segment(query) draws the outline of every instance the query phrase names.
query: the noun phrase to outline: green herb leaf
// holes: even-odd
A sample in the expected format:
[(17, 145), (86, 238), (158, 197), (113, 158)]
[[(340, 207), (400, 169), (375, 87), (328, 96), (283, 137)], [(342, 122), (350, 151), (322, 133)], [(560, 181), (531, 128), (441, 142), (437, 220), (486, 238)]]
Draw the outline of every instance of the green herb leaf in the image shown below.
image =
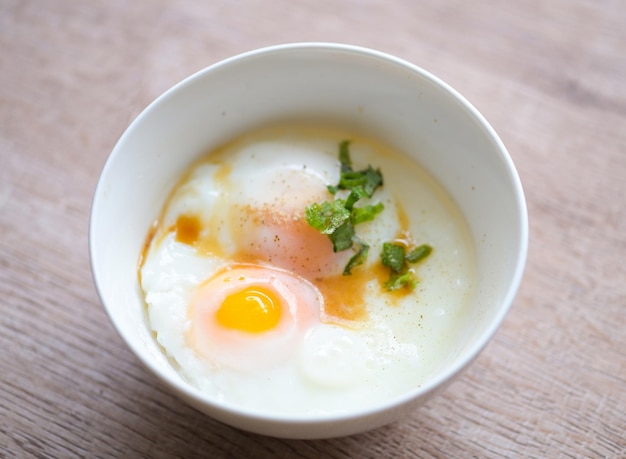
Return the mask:
[(364, 187), (367, 183), (367, 177), (364, 173), (356, 171), (349, 171), (347, 172), (342, 172), (340, 177), (340, 181), (338, 185), (338, 189), (351, 190), (357, 187)]
[(381, 252), (381, 260), (382, 264), (390, 269), (390, 274), (389, 278), (384, 284), (385, 288), (390, 291), (397, 290), (401, 288), (406, 288), (412, 291), (419, 282), (413, 271), (409, 267), (408, 263), (415, 263), (424, 259), (429, 256), (432, 251), (432, 247), (426, 244), (421, 245), (407, 253), (403, 245), (390, 242), (385, 242)]
[(351, 191), (346, 200), (344, 205), (347, 209), (351, 211), (353, 208), (355, 203), (361, 199), (362, 198), (366, 196), (366, 195), (362, 187), (359, 186), (351, 190)]
[(360, 207), (353, 207), (351, 210), (351, 218), (354, 225), (364, 222), (374, 220), (376, 216), (384, 210), (384, 205), (380, 202), (374, 205), (368, 205)]
[(325, 201), (321, 203), (314, 203), (305, 208), (305, 217), (308, 224), (322, 233), (329, 235), (333, 234), (336, 230), (350, 220), (350, 211), (344, 207), (342, 200), (336, 200), (332, 202)]
[(388, 281), (386, 281), (384, 285), (387, 290), (390, 291), (398, 290), (402, 288), (409, 288), (407, 289), (412, 290), (417, 286), (418, 282), (413, 273), (409, 271), (402, 274), (392, 273)]
[(388, 242), (384, 242), (383, 245), (381, 255), (381, 261), (383, 265), (391, 269), (392, 272), (397, 273), (402, 272), (405, 266), (405, 248), (401, 245)]
[(382, 186), (383, 182), (382, 174), (379, 169), (374, 170), (370, 165), (368, 168), (361, 172), (365, 178), (364, 190), (367, 196), (371, 198), (378, 187)]
[(331, 234), (329, 236), (333, 244), (333, 248), (334, 252), (339, 252), (351, 248), (353, 244), (353, 239), (355, 235), (355, 231), (352, 222), (348, 219)]
[(350, 141), (348, 140), (343, 140), (339, 145), (339, 158), (341, 165), (341, 172), (346, 172), (352, 170), (352, 164), (349, 151), (349, 147)]
[(339, 184), (334, 189), (352, 190), (354, 189), (361, 188), (364, 195), (371, 198), (375, 192), (383, 183), (382, 175), (379, 169), (374, 169), (370, 165), (368, 168), (361, 171), (351, 171), (341, 172)]
[(416, 263), (424, 259), (430, 255), (432, 251), (432, 247), (426, 244), (422, 244), (408, 253), (407, 253), (405, 257), (407, 261), (412, 263)]
[(366, 260), (368, 255), (369, 249), (369, 245), (362, 241), (354, 235), (353, 242), (357, 244), (359, 248), (354, 256), (352, 256), (347, 264), (344, 269), (343, 275), (351, 275), (351, 270), (356, 266), (363, 264)]
[(373, 220), (384, 209), (384, 205), (380, 203), (355, 207), (356, 203), (363, 198), (371, 198), (378, 187), (382, 186), (382, 175), (380, 170), (374, 170), (371, 166), (361, 171), (353, 171), (350, 153), (350, 140), (345, 140), (339, 143), (339, 159), (341, 166), (339, 184), (326, 186), (331, 195), (336, 195), (339, 190), (351, 190), (346, 199), (335, 198), (332, 202), (313, 203), (305, 209), (305, 216), (308, 224), (322, 233), (327, 235), (333, 244), (333, 250), (337, 252), (349, 249), (356, 245), (355, 254), (350, 259), (344, 270), (344, 275), (349, 275), (352, 268), (365, 262), (369, 251), (369, 245), (362, 241), (356, 236), (354, 226), (360, 223)]

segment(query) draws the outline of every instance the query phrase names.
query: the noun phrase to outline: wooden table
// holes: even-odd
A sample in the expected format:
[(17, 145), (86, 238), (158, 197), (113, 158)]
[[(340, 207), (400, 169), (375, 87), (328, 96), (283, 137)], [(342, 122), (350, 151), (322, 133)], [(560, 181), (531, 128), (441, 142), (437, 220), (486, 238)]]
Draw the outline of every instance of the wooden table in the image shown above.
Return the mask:
[[(0, 0), (0, 409), (0, 457), (362, 457), (626, 457), (626, 4), (621, 0), (427, 1), (297, 1), (93, 0)], [(286, 441), (249, 434), (223, 425), (178, 402), (142, 367), (118, 337), (97, 298), (90, 272), (87, 235), (90, 206), (97, 179), (110, 150), (131, 120), (160, 93), (189, 74), (223, 58), (265, 45), (299, 41), (336, 41), (372, 47), (406, 58), (446, 80), (482, 111), (508, 147), (524, 183), (530, 213), (531, 241), (527, 270), (520, 292), (500, 331), (471, 368), (443, 394), (399, 422), (365, 434), (322, 441)]]

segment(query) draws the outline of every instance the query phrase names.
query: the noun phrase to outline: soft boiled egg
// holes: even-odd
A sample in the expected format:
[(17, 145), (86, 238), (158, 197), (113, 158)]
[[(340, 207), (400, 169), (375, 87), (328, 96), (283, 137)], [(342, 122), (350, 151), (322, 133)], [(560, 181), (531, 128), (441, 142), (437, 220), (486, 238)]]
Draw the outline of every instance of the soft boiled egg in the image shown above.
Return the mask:
[(204, 358), (216, 366), (227, 366), (249, 371), (273, 365), (288, 358), (291, 350), (312, 326), (318, 323), (323, 299), (318, 289), (304, 279), (284, 270), (267, 266), (248, 264), (228, 264), (199, 286), (190, 302), (188, 314), (190, 324), (186, 334), (188, 343)]
[[(140, 263), (140, 280), (148, 310), (148, 318), (155, 337), (183, 377), (196, 387), (227, 403), (278, 412), (332, 412), (357, 406), (365, 400), (386, 399), (418, 384), (452, 354), (463, 317), (463, 305), (470, 299), (473, 280), (472, 248), (462, 216), (438, 185), (414, 164), (374, 142), (359, 138), (353, 142), (353, 161), (382, 167), (386, 185), (365, 203), (382, 203), (385, 209), (375, 220), (358, 225), (358, 235), (370, 245), (368, 260), (347, 276), (342, 273), (354, 250), (335, 253), (328, 237), (308, 225), (304, 216), (307, 205), (333, 198), (327, 187), (338, 182), (341, 171), (336, 148), (345, 135), (331, 131), (290, 127), (252, 133), (216, 150), (191, 167), (171, 193), (149, 237)], [(388, 274), (381, 266), (379, 256), (383, 242), (408, 237), (434, 245), (437, 255), (418, 270), (421, 283), (412, 294), (389, 293), (381, 286)]]

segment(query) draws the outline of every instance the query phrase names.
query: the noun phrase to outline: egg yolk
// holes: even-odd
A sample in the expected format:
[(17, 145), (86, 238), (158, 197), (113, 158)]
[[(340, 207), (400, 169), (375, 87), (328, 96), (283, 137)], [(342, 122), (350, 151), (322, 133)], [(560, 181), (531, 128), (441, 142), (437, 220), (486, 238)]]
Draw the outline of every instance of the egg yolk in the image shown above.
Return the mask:
[(216, 319), (219, 324), (226, 328), (253, 333), (259, 333), (273, 329), (279, 322), (281, 318), (281, 302), (274, 292), (269, 289), (258, 286), (249, 286), (226, 297), (215, 314)]
[(190, 301), (187, 313), (188, 320), (185, 335), (186, 342), (199, 356), (217, 367), (229, 367), (247, 371), (270, 367), (284, 361), (294, 354), (296, 346), (313, 326), (319, 322), (324, 299), (318, 289), (306, 280), (284, 270), (256, 264), (234, 263), (221, 268), (203, 283)]

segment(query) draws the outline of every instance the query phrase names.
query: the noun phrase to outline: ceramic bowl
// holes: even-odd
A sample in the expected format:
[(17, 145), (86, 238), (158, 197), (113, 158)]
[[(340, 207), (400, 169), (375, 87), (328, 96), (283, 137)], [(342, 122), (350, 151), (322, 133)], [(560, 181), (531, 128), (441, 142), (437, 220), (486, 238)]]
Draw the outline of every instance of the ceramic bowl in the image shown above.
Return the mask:
[[(116, 144), (102, 172), (93, 201), (90, 226), (90, 254), (95, 283), (102, 302), (116, 330), (139, 360), (176, 395), (193, 407), (226, 424), (252, 432), (279, 437), (312, 439), (347, 435), (382, 426), (407, 414), (441, 390), (466, 368), (491, 339), (507, 313), (521, 281), (527, 253), (527, 212), (521, 182), (507, 150), (488, 122), (467, 100), (441, 80), (410, 62), (376, 51), (342, 44), (306, 43), (282, 45), (256, 50), (224, 60), (194, 74), (161, 95), (134, 120)], [(263, 124), (297, 119), (322, 119), (366, 133), (414, 158), (437, 179), (454, 199), (468, 222), (476, 252), (478, 281), (471, 322), (458, 354), (423, 384), (382, 404), (369, 405), (366, 401), (354, 412), (331, 415), (281, 416), (250, 412), (213, 399), (188, 384), (174, 369), (150, 332), (137, 274), (137, 260), (149, 228), (177, 179), (200, 154)]]

